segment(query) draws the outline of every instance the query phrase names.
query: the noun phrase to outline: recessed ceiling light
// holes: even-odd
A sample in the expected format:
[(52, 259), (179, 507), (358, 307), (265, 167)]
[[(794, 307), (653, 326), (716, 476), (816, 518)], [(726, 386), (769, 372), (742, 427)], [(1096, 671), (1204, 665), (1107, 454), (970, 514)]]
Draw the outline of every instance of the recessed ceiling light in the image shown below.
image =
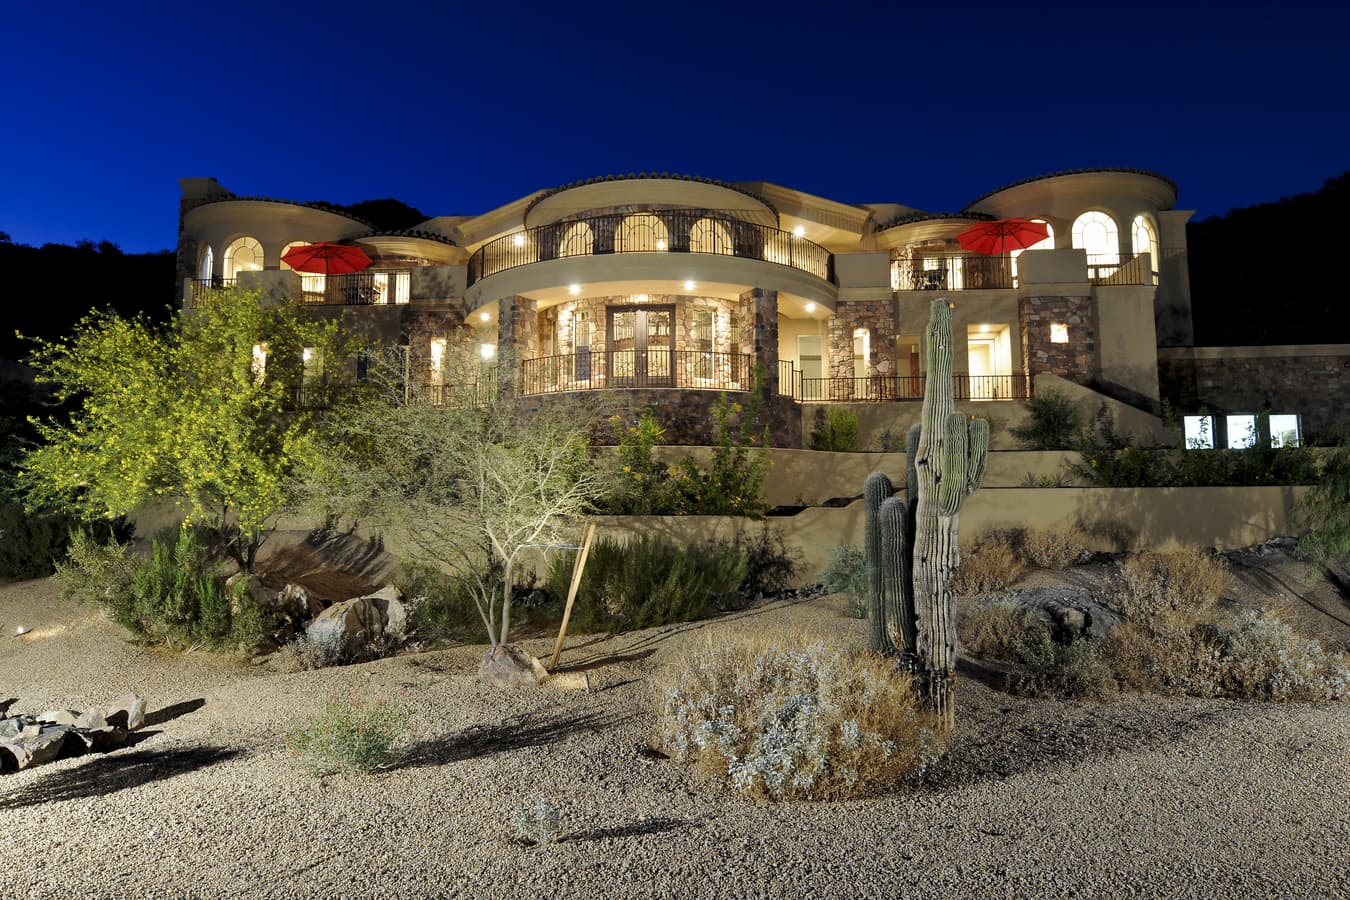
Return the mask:
[(659, 251), (665, 251), (667, 247), (666, 240), (657, 240), (656, 245), (656, 249)]
[(579, 284), (570, 284), (569, 287), (569, 292), (574, 296), (579, 295), (581, 288)]
[(816, 304), (813, 302), (807, 302), (805, 305), (805, 310), (808, 314), (814, 312), (816, 308)]
[(486, 311), (482, 311), (479, 316), (480, 320), (485, 322), (489, 320), (489, 313)]
[(684, 288), (687, 290), (692, 290), (696, 287), (696, 283), (692, 280), (686, 280), (684, 283)]
[(796, 236), (800, 237), (804, 236), (805, 231), (804, 226), (799, 225), (794, 228), (792, 233)]
[(519, 247), (525, 245), (525, 236), (519, 233), (514, 236), (513, 241), (515, 246)]

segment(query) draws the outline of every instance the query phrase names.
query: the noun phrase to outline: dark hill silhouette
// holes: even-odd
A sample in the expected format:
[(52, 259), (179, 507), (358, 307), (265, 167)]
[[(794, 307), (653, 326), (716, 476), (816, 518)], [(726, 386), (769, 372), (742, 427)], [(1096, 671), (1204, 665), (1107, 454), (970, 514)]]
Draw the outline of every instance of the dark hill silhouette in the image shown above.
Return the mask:
[(1346, 248), (1337, 241), (1350, 232), (1345, 217), (1350, 210), (1350, 175), (1349, 171), (1326, 181), (1320, 190), (1239, 209), (1187, 225), (1196, 345), (1203, 346), (1328, 343), (1350, 343), (1350, 317), (1344, 309)]
[(378, 231), (400, 231), (411, 229), (430, 218), (418, 210), (394, 198), (383, 198), (364, 201), (345, 206), (333, 204), (335, 208), (372, 224)]

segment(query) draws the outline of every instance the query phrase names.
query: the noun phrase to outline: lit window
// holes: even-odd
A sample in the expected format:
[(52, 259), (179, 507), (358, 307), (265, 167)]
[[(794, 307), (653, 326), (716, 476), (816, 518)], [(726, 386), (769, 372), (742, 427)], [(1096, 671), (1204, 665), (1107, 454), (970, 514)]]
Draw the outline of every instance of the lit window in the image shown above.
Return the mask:
[(1158, 278), (1159, 258), (1157, 233), (1150, 218), (1142, 214), (1136, 216), (1132, 224), (1132, 251), (1137, 256), (1144, 253), (1150, 254), (1151, 260), (1152, 284), (1158, 284)]
[(1068, 337), (1067, 324), (1061, 323), (1052, 323), (1050, 327), (1050, 339), (1052, 343), (1068, 343), (1069, 339)]
[(1271, 446), (1276, 448), (1301, 446), (1301, 436), (1299, 416), (1294, 414), (1272, 414), (1269, 419)]
[(1185, 448), (1190, 449), (1214, 449), (1213, 420), (1211, 416), (1194, 415), (1196, 416), (1185, 416), (1183, 420)]
[(480, 355), (485, 360), (493, 358), (495, 351), (495, 345), (487, 343), (483, 343), (480, 347)]
[(262, 247), (256, 239), (248, 236), (243, 236), (230, 243), (227, 247), (224, 254), (223, 277), (227, 279), (235, 279), (240, 271), (255, 271), (263, 268), (264, 259)]
[(1115, 220), (1110, 216), (1100, 211), (1088, 211), (1079, 216), (1073, 223), (1071, 233), (1073, 248), (1086, 250), (1089, 278), (1093, 280), (1113, 275), (1120, 264), (1118, 229)]
[(1256, 416), (1248, 414), (1226, 416), (1227, 444), (1228, 449), (1243, 449), (1255, 446), (1257, 437)]
[(433, 339), (430, 343), (430, 373), (432, 385), (443, 385), (444, 373), (444, 360), (447, 344), (446, 339)]
[(265, 373), (267, 352), (267, 345), (263, 343), (253, 345), (252, 352), (252, 359), (251, 368), (257, 383), (262, 383)]

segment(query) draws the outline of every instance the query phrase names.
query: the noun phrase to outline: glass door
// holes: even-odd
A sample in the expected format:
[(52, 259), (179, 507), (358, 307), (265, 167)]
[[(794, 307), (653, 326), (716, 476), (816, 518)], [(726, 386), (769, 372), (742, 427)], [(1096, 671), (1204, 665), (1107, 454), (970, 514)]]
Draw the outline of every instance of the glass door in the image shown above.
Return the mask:
[(673, 386), (674, 306), (657, 306), (653, 307), (613, 307), (609, 309), (607, 342), (610, 383), (616, 386)]

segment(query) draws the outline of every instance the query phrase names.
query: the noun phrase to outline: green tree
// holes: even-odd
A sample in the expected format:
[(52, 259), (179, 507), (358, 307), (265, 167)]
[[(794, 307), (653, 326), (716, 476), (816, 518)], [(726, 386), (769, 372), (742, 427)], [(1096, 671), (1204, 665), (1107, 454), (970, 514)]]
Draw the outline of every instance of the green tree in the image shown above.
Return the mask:
[(507, 358), (485, 366), (475, 342), (451, 340), (440, 360), (443, 383), (428, 390), (416, 383), (404, 383), (398, 362), (376, 357), (371, 366), (372, 389), (324, 420), (314, 464), (302, 472), (298, 488), (311, 514), (361, 520), (382, 529), (407, 555), (450, 573), (472, 593), (493, 650), (509, 642), (513, 569), (530, 548), (575, 537), (575, 521), (609, 491), (611, 474), (591, 462), (588, 441), (600, 422), (594, 408), (555, 397), (535, 411), (496, 388), (498, 372), (510, 372)]
[(162, 328), (140, 316), (129, 319), (102, 310), (87, 315), (64, 341), (35, 340), (29, 362), (72, 410), (67, 421), (52, 419), (36, 422), (40, 443), (24, 455), (19, 478), (31, 504), (67, 506), (85, 515), (125, 516), (153, 501), (175, 501), (183, 508), (187, 523), (208, 527), (245, 570), (252, 571), (257, 551), (287, 500), (288, 474), (312, 455), (311, 414), (295, 408), (296, 390), (308, 373), (335, 372), (347, 349), (336, 324), (311, 321), (293, 304), (263, 304), (260, 293), (231, 289), (207, 295)]

